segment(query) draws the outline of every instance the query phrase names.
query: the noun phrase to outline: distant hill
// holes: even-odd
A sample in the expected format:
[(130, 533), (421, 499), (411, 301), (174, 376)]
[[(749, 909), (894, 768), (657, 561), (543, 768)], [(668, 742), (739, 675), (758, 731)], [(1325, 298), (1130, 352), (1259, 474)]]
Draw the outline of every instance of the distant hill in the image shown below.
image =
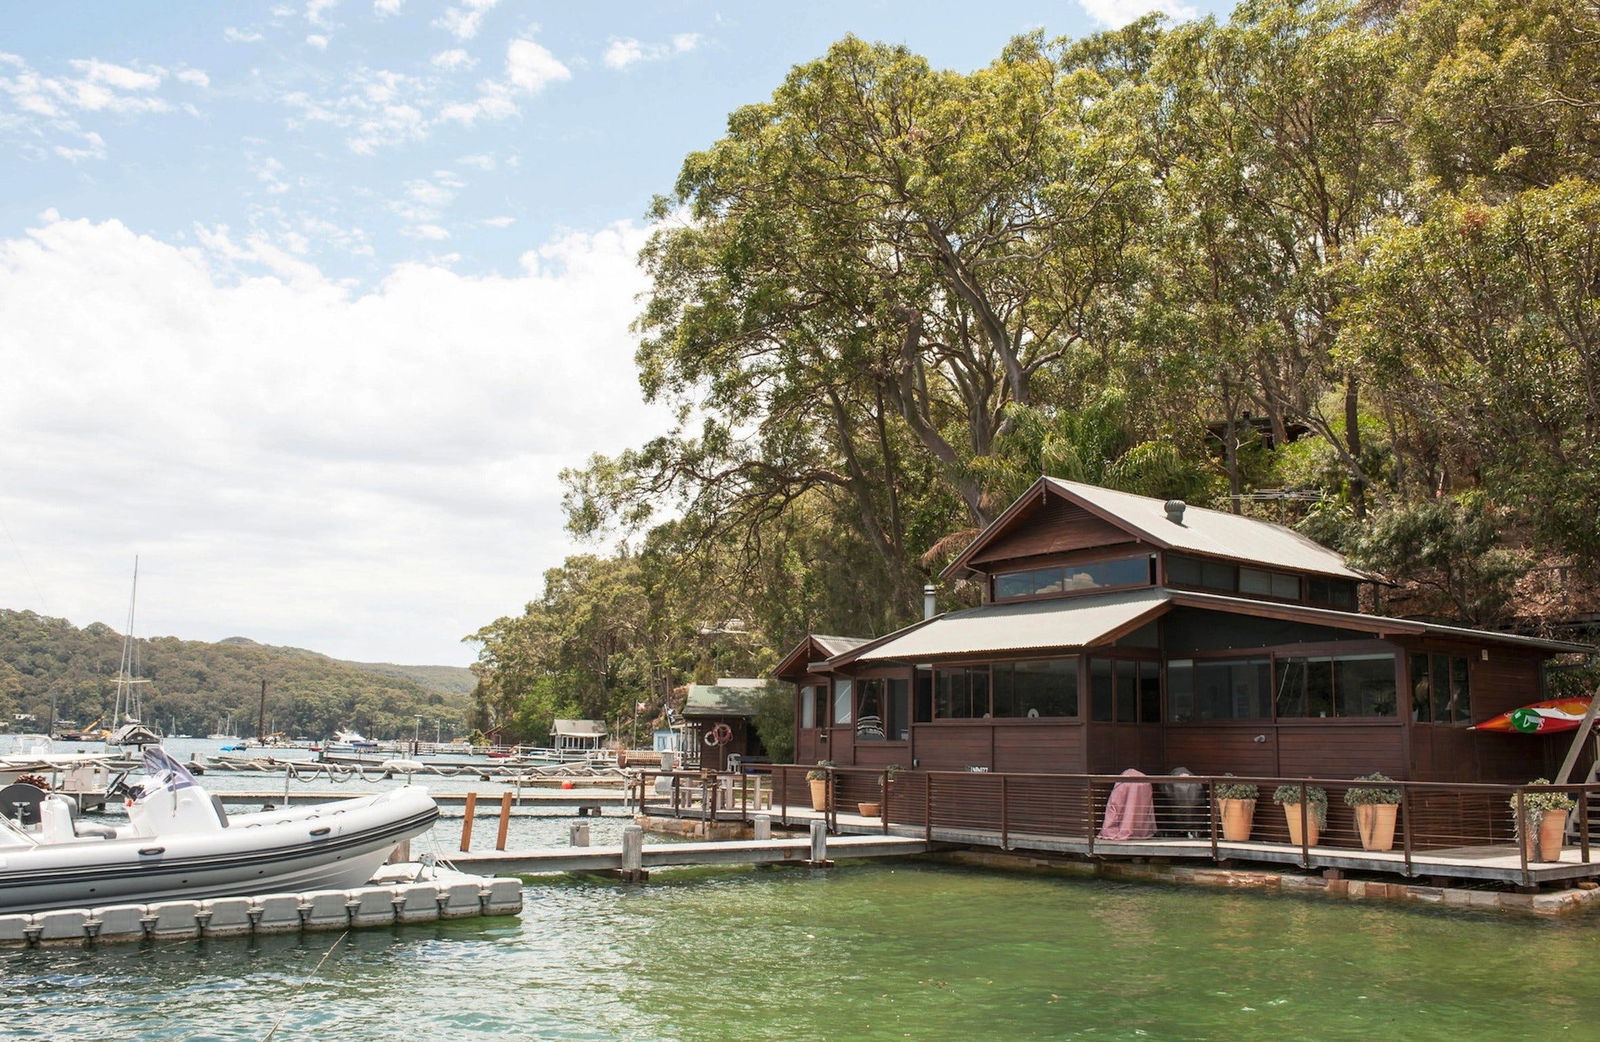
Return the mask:
[(402, 665), (387, 663), (369, 663), (341, 660), (345, 664), (377, 675), (408, 679), (425, 688), (451, 694), (470, 695), (477, 683), (477, 677), (469, 668), (463, 667), (419, 665)]
[[(469, 698), (475, 679), (468, 668), (346, 662), (306, 649), (270, 646), (237, 635), (214, 643), (159, 637), (135, 640), (141, 675), (151, 681), (142, 687), (145, 718), (168, 732), (204, 734), (223, 729), (242, 736), (253, 735), (261, 708), (261, 681), (267, 681), (266, 730), (324, 738), (339, 729), (353, 728), (377, 738), (410, 738), (414, 733), (456, 735), (465, 733)], [(0, 722), (15, 730), (40, 730), (49, 722), (53, 700), (56, 718), (86, 725), (112, 712), (113, 679), (121, 657), (122, 636), (100, 622), (80, 629), (63, 619), (0, 609)]]

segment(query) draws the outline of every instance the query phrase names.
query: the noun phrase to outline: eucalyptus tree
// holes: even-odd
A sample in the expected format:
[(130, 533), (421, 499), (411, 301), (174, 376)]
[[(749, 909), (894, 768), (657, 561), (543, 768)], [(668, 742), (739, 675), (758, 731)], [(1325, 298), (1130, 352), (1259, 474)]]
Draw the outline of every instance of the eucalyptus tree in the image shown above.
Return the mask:
[(1244, 482), (1232, 453), (1245, 410), (1267, 418), (1281, 443), (1291, 421), (1307, 425), (1339, 454), (1358, 513), (1372, 482), (1372, 459), (1362, 441), (1361, 373), (1336, 354), (1340, 305), (1350, 290), (1349, 250), (1363, 235), (1403, 206), (1408, 167), (1392, 113), (1396, 61), (1390, 39), (1358, 19), (1347, 3), (1250, 0), (1224, 25), (1209, 19), (1177, 26), (1165, 35), (1150, 74), (1156, 100), (1148, 139), (1162, 202), (1160, 281), (1152, 287), (1151, 301), (1172, 317), (1171, 330), (1196, 357), (1197, 399), (1226, 422), (1230, 483), (1237, 492)]
[(1431, 482), (1439, 490), (1476, 477), (1500, 503), (1517, 504), (1524, 518), (1550, 542), (1592, 565), (1600, 561), (1600, 528), (1595, 524), (1600, 495), (1600, 184), (1572, 179), (1546, 189), (1523, 191), (1497, 205), (1446, 195), (1435, 200), (1418, 223), (1395, 223), (1369, 241), (1359, 289), (1345, 310), (1344, 348), (1353, 363), (1370, 367), (1384, 392), (1432, 443), (1448, 447)]
[(1124, 138), (1095, 129), (1109, 80), (1091, 66), (1063, 67), (1036, 36), (1014, 41), (994, 64), (968, 75), (935, 70), (905, 49), (844, 39), (818, 60), (796, 68), (769, 101), (735, 111), (724, 139), (685, 161), (675, 192), (655, 205), (659, 229), (643, 255), (653, 283), (639, 326), (641, 379), (648, 397), (679, 403), (681, 423), (672, 435), (568, 477), (573, 528), (588, 533), (610, 519), (643, 525), (663, 500), (702, 520), (706, 535), (757, 529), (802, 502), (824, 499), (872, 545), (890, 598), (911, 601), (922, 577), (915, 558), (926, 547), (910, 518), (955, 502), (971, 524), (984, 524), (1003, 505), (984, 484), (982, 464), (1008, 426), (1008, 404), (1031, 405), (1075, 351), (1093, 361), (1122, 317), (1117, 312), (1149, 186)]

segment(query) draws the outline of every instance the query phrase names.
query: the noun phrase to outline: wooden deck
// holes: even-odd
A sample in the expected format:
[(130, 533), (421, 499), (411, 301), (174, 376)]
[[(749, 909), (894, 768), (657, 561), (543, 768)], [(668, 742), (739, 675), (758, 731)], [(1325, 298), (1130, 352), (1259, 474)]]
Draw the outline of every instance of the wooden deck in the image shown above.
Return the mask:
[[(758, 814), (770, 815), (774, 824), (801, 828), (820, 818), (838, 835), (920, 838), (927, 844), (1075, 855), (1095, 859), (1157, 859), (1274, 864), (1312, 871), (1331, 870), (1386, 875), (1409, 880), (1488, 882), (1526, 889), (1600, 878), (1600, 854), (1589, 841), (1590, 814), (1583, 803), (1600, 797), (1593, 786), (1566, 786), (1579, 800), (1559, 862), (1525, 861), (1510, 831), (1509, 786), (1394, 783), (1406, 792), (1394, 850), (1362, 850), (1348, 821), (1349, 808), (1336, 806), (1340, 823), (1325, 830), (1322, 844), (1306, 848), (1286, 842), (1281, 811), (1265, 800), (1258, 812), (1257, 837), (1243, 843), (1214, 839), (1205, 827), (1198, 837), (1107, 841), (1093, 835), (1115, 777), (1065, 776), (1011, 776), (988, 774), (937, 775), (939, 790), (923, 772), (895, 779), (888, 820), (838, 810), (820, 811), (787, 802), (805, 791), (780, 773), (804, 768), (777, 768), (771, 809), (740, 798), (707, 810), (702, 801), (690, 807), (647, 798), (641, 813), (694, 820), (748, 821)], [(877, 771), (852, 779), (840, 768), (839, 790), (866, 796), (878, 791)], [(1337, 797), (1350, 780), (1324, 782)], [(1277, 779), (1258, 779), (1266, 794)], [(852, 805), (843, 794), (834, 804)]]
[[(642, 867), (703, 866), (738, 864), (804, 863), (811, 858), (811, 839), (806, 837), (762, 840), (646, 844), (642, 849)], [(588, 847), (574, 846), (451, 855), (447, 861), (460, 870), (486, 874), (501, 873), (520, 875), (567, 872), (621, 871), (623, 864), (622, 845)], [(926, 853), (930, 846), (922, 837), (877, 834), (838, 835), (827, 838), (827, 851), (829, 858), (872, 858)]]

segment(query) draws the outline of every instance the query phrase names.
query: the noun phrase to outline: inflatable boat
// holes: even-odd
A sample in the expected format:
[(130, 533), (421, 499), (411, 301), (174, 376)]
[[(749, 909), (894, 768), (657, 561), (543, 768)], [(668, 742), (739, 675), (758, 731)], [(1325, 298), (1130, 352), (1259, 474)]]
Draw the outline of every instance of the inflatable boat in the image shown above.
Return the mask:
[(79, 817), (73, 799), (20, 782), (0, 789), (0, 914), (128, 902), (137, 903), (355, 887), (368, 881), (398, 843), (427, 831), (438, 817), (438, 808), (424, 787), (406, 785), (384, 793), (249, 814), (228, 814), (182, 765), (158, 747), (144, 750), (144, 784), (132, 789), (120, 781), (112, 787), (127, 795), (128, 824), (114, 828), (89, 823)]

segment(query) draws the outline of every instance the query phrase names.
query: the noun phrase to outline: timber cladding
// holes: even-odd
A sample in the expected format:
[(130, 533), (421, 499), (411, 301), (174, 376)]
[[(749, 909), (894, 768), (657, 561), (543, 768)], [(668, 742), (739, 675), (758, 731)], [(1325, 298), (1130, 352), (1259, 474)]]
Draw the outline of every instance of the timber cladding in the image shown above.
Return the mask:
[(1135, 543), (1135, 537), (1081, 507), (1052, 496), (1043, 507), (1024, 511), (1015, 518), (1009, 531), (997, 537), (968, 563), (974, 565)]

